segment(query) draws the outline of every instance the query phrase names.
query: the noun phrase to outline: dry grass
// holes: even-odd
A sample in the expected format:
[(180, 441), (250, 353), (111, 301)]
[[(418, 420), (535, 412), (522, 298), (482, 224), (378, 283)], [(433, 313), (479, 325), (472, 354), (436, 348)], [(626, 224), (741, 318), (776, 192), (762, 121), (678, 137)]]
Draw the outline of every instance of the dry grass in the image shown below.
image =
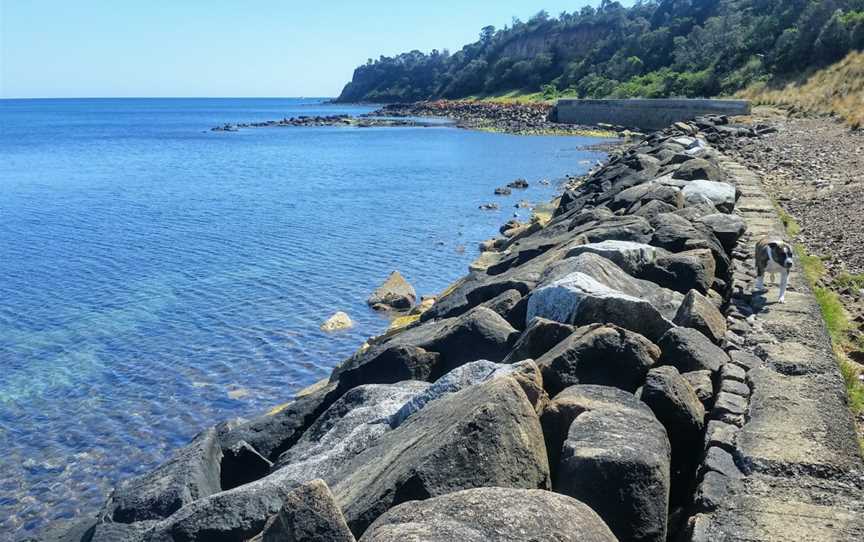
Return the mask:
[(833, 65), (814, 72), (796, 81), (762, 83), (752, 86), (738, 94), (742, 98), (750, 99), (756, 105), (772, 105), (785, 107), (795, 112), (824, 115), (835, 115), (841, 118), (853, 129), (864, 128), (864, 52), (851, 52), (847, 57)]

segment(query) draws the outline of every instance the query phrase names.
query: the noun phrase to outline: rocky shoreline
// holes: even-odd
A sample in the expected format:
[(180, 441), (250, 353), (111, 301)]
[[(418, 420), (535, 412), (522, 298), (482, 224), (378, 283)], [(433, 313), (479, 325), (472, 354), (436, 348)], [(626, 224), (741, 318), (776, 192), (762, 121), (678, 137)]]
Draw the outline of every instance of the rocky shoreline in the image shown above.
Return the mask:
[[(511, 103), (464, 100), (438, 100), (407, 103), (388, 104), (368, 115), (380, 117), (432, 117), (453, 119), (460, 128), (511, 133), (521, 135), (584, 135), (604, 137), (613, 137), (626, 131), (626, 127), (618, 127), (610, 125), (596, 126), (586, 126), (562, 124), (554, 121), (554, 105), (546, 103)], [(631, 131), (628, 135), (635, 135), (637, 131)]]
[[(519, 135), (565, 135), (632, 139), (643, 136), (638, 131), (611, 125), (585, 126), (558, 123), (554, 121), (554, 106), (546, 103), (510, 103), (463, 100), (439, 100), (419, 102), (386, 105), (375, 111), (356, 117), (348, 115), (303, 116), (251, 123), (228, 123), (211, 128), (215, 132), (233, 132), (249, 128), (346, 126), (365, 127), (438, 127), (451, 123), (460, 128), (476, 130), (501, 132)], [(423, 117), (436, 119), (436, 122), (422, 121)]]
[(235, 132), (241, 129), (250, 128), (297, 127), (351, 126), (363, 128), (370, 127), (419, 127), (440, 126), (440, 123), (432, 123), (406, 119), (391, 119), (364, 117), (355, 117), (348, 115), (311, 116), (302, 115), (297, 117), (288, 117), (278, 120), (244, 123), (228, 123), (211, 128), (215, 132)]
[[(760, 138), (755, 129), (730, 125), (726, 118), (706, 118), (648, 135), (643, 141), (612, 153), (608, 163), (568, 185), (549, 216), (526, 223), (507, 223), (466, 275), (441, 294), (434, 303), (415, 310), (381, 336), (372, 338), (334, 369), (331, 377), (297, 394), (292, 400), (252, 420), (231, 420), (206, 429), (155, 471), (119, 484), (97, 515), (49, 532), (47, 540), (83, 542), (299, 540), (383, 542), (411, 539), (434, 541), (539, 540), (645, 541), (702, 540), (705, 515), (718, 508), (718, 489), (744, 478), (748, 468), (735, 458), (735, 437), (750, 420), (749, 405), (761, 361), (748, 350), (758, 334), (750, 322), (766, 298), (750, 295), (746, 226), (735, 205), (742, 194), (721, 154), (709, 142), (729, 137)], [(416, 298), (404, 287), (398, 299), (375, 293), (369, 303), (414, 304)]]

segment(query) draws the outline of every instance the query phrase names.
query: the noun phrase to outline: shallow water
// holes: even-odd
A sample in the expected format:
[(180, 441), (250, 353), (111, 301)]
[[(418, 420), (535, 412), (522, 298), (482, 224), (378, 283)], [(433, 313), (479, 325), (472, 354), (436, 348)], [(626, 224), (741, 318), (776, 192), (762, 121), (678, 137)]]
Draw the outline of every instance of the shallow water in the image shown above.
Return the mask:
[[(231, 417), (250, 416), (284, 401), (295, 391), (323, 377), (367, 337), (381, 332), (388, 322), (365, 307), (365, 298), (394, 269), (399, 269), (421, 294), (434, 294), (462, 274), (477, 254), (477, 243), (495, 234), (520, 198), (543, 202), (554, 196), (555, 183), (543, 187), (535, 181), (583, 172), (604, 155), (579, 149), (597, 140), (571, 137), (523, 137), (441, 128), (260, 128), (230, 134), (207, 130), (220, 123), (267, 120), (286, 116), (367, 112), (368, 107), (323, 105), (316, 100), (256, 99), (0, 100), (0, 451), (0, 539), (27, 537), (47, 521), (95, 510), (116, 480), (149, 470), (206, 425)], [(357, 324), (353, 330), (327, 335), (317, 327), (336, 310), (346, 310)], [(517, 177), (528, 178), (532, 188), (508, 198), (495, 198), (491, 190)], [(496, 201), (502, 210), (484, 213), (477, 205)]]

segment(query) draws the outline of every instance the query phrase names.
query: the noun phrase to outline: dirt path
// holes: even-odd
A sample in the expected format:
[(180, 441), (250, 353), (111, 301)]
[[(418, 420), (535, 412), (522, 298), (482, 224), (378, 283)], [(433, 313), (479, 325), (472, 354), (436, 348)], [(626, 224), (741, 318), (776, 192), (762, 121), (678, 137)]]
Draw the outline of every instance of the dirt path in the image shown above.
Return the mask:
[(864, 131), (852, 132), (848, 127), (829, 119), (790, 119), (779, 115), (777, 111), (757, 109), (755, 117), (776, 127), (779, 131), (759, 139), (735, 140), (732, 147), (725, 149), (727, 154), (761, 174), (763, 183), (767, 191), (801, 227), (795, 241), (803, 244), (809, 253), (823, 256), (828, 276), (834, 278), (843, 271), (853, 274), (864, 273)]

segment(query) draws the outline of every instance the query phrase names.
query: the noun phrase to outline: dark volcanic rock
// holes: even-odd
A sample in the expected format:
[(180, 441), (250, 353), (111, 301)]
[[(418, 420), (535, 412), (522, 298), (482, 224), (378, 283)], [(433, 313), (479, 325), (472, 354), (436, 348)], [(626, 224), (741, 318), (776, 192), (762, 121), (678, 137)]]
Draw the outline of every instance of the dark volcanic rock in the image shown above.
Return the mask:
[(265, 415), (241, 424), (229, 430), (221, 437), (224, 447), (231, 447), (240, 441), (244, 441), (253, 447), (257, 452), (270, 461), (275, 461), (279, 455), (293, 445), (318, 416), (333, 404), (343, 394), (336, 383), (332, 383), (307, 395), (296, 399), (272, 414)]
[(535, 316), (531, 321), (526, 329), (519, 337), (512, 350), (503, 361), (503, 363), (514, 363), (526, 359), (537, 359), (554, 347), (575, 331), (576, 327)]
[(142, 476), (125, 481), (114, 490), (106, 505), (102, 515), (115, 522), (130, 523), (145, 520), (153, 520), (165, 518), (190, 502), (221, 491), (220, 480), (220, 465), (222, 458), (222, 452), (216, 428), (210, 428), (197, 435), (189, 445), (177, 451), (171, 459), (156, 469)]
[(650, 414), (649, 408), (631, 393), (614, 387), (593, 385), (575, 385), (566, 388), (556, 395), (545, 405), (541, 415), (541, 424), (543, 428), (552, 476), (556, 481), (561, 450), (572, 423), (578, 416), (586, 412), (606, 408), (618, 408), (625, 407)]
[(578, 329), (536, 361), (543, 375), (544, 383), (548, 392), (553, 395), (566, 387), (577, 384), (592, 384), (616, 387), (633, 392), (641, 385), (648, 371), (660, 356), (660, 349), (643, 336), (612, 325), (592, 324)]
[(501, 376), (513, 376), (520, 383), (533, 405), (538, 397), (536, 393), (529, 395), (523, 382), (516, 375), (532, 377), (536, 381), (528, 388), (542, 388), (542, 378), (536, 365), (532, 360), (525, 360), (512, 364), (503, 364), (495, 363), (485, 360), (478, 360), (466, 364), (452, 370), (438, 379), (430, 386), (405, 402), (388, 418), (388, 424), (394, 428), (400, 425), (411, 416), (422, 409), (429, 403), (442, 397)]
[(719, 344), (724, 339), (727, 329), (726, 319), (713, 303), (707, 298), (695, 290), (691, 290), (684, 299), (673, 321), (676, 325), (693, 328), (699, 331), (714, 342)]
[[(608, 322), (636, 332), (655, 340), (673, 326), (671, 321), (682, 299), (681, 294), (659, 287), (654, 283), (633, 278), (611, 262), (595, 254), (587, 253), (560, 262), (546, 272), (554, 274), (529, 295), (527, 319), (538, 316), (569, 324), (583, 325), (595, 322)], [(556, 280), (557, 276), (564, 276)]]
[(299, 441), (280, 456), (277, 466), (271, 474), (259, 480), (200, 499), (180, 509), (166, 520), (155, 526), (148, 542), (160, 542), (164, 540), (209, 542), (244, 540), (262, 530), (268, 518), (279, 511), (288, 495), (293, 489), (310, 480), (320, 478), (331, 484), (345, 476), (344, 466), (391, 431), (389, 416), (396, 412), (405, 402), (427, 387), (427, 383), (409, 381), (386, 385), (367, 385), (352, 389), (315, 420)]
[(732, 251), (738, 240), (746, 231), (746, 223), (742, 218), (736, 215), (720, 213), (706, 215), (696, 219), (696, 221), (708, 227), (714, 234), (728, 252)]
[(221, 489), (230, 489), (260, 479), (268, 474), (272, 466), (272, 462), (262, 456), (250, 445), (244, 441), (239, 440), (230, 447), (223, 448), (223, 455), (221, 463)]
[(304, 433), (297, 443), (281, 455), (277, 464), (280, 476), (285, 476), (293, 470), (293, 480), (302, 481), (315, 477), (327, 479), (346, 461), (372, 444), (384, 433), (390, 430), (390, 418), (408, 402), (429, 389), (429, 383), (408, 380), (393, 384), (374, 384), (359, 386), (348, 391), (319, 417)]
[(376, 518), (394, 506), (410, 500), (420, 500), (470, 488), (492, 486), (531, 489), (549, 487), (549, 473), (543, 436), (537, 415), (519, 385), (512, 378), (504, 377), (444, 397), (431, 403), (346, 465), (343, 472), (349, 474), (331, 486), (354, 534), (361, 535)]
[(605, 406), (579, 415), (570, 427), (562, 452), (554, 490), (583, 501), (601, 516), (619, 540), (665, 542), (667, 530), (667, 517), (670, 489), (670, 445), (663, 427), (644, 405), (635, 409), (629, 399), (622, 404)]
[(366, 350), (355, 354), (334, 370), (330, 378), (332, 382), (338, 382), (341, 388), (348, 389), (364, 384), (385, 384), (408, 380), (428, 381), (431, 375), (438, 365), (440, 360), (440, 354), (433, 352), (428, 352), (422, 348), (411, 345), (394, 344), (375, 345)]
[(487, 307), (477, 307), (458, 317), (423, 324), (417, 327), (411, 328), (397, 335), (386, 344), (399, 345), (412, 345), (440, 354), (440, 362), (429, 378), (436, 379), (441, 375), (467, 362), (482, 359), (499, 362), (507, 355), (518, 337), (518, 331), (500, 315)]
[(422, 501), (415, 501), (399, 505), (378, 518), (361, 538), (361, 542), (404, 542), (410, 540), (429, 542), (523, 542), (527, 540), (565, 542), (618, 542), (600, 517), (585, 504), (567, 496), (540, 490), (500, 488), (489, 487), (465, 490)]
[(680, 166), (673, 174), (673, 178), (684, 180), (693, 180), (700, 179), (712, 181), (723, 181), (725, 176), (721, 169), (716, 165), (709, 161), (701, 158), (695, 158), (684, 162)]
[(698, 227), (684, 218), (674, 214), (660, 214), (652, 220), (652, 225), (655, 229), (651, 244), (658, 246), (673, 252), (682, 252), (694, 249), (705, 248), (710, 249), (715, 261), (716, 274), (721, 278), (728, 276), (730, 262), (727, 253), (716, 237), (707, 226)]
[(665, 366), (650, 369), (640, 397), (651, 409), (666, 429), (672, 448), (672, 466), (674, 472), (685, 465), (694, 466), (702, 449), (705, 411), (703, 406), (693, 389), (674, 367)]
[(655, 282), (661, 286), (684, 294), (694, 289), (702, 293), (708, 293), (715, 280), (716, 269), (714, 257), (709, 249), (696, 249), (678, 253), (659, 253), (655, 261), (650, 265), (644, 267), (639, 277)]
[(523, 296), (517, 289), (510, 289), (500, 294), (494, 298), (479, 305), (488, 308), (492, 310), (504, 318), (512, 326), (517, 329), (523, 329), (525, 325), (525, 319), (527, 308), (527, 299), (523, 300)]
[(729, 357), (722, 349), (715, 345), (704, 335), (695, 329), (679, 327), (671, 330), (662, 337), (658, 344), (662, 352), (659, 364), (675, 366), (680, 372), (686, 372), (702, 370), (709, 370), (716, 373), (722, 365), (728, 362)]
[(263, 542), (354, 542), (355, 538), (350, 531), (332, 494), (324, 481), (317, 479), (302, 485), (289, 493), (280, 512), (269, 519), (261, 535), (252, 540)]

